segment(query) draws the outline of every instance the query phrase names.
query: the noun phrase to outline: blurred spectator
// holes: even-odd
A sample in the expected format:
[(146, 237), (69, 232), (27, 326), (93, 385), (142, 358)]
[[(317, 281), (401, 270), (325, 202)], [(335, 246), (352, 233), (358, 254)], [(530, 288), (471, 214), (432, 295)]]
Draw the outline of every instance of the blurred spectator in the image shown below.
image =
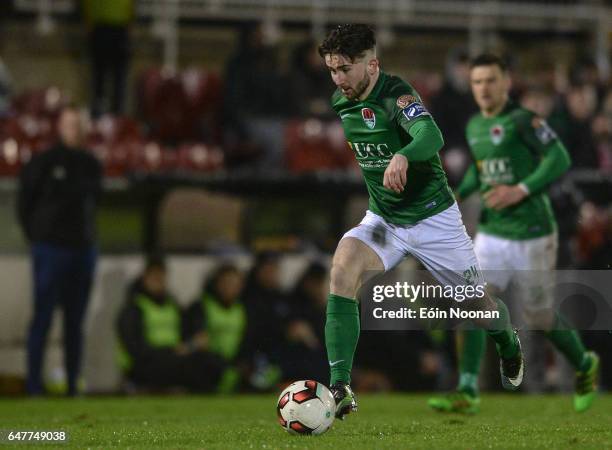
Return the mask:
[(469, 153), (464, 131), (470, 117), (478, 111), (470, 91), (469, 68), (469, 57), (465, 49), (454, 49), (448, 55), (446, 60), (445, 79), (442, 89), (431, 98), (431, 112), (444, 137), (445, 143), (445, 149), (442, 154), (450, 183), (455, 186), (461, 178), (469, 162)]
[(150, 388), (184, 387), (197, 392), (211, 391), (216, 388), (225, 368), (224, 360), (216, 355), (203, 350), (204, 345), (199, 341), (189, 341), (185, 343), (182, 339), (183, 329), (180, 309), (173, 296), (167, 291), (165, 262), (159, 257), (153, 257), (148, 260), (142, 276), (133, 283), (128, 290), (127, 299), (118, 317), (118, 330), (120, 345), (119, 357), (122, 369), (127, 377), (139, 386)]
[(539, 116), (546, 119), (550, 116), (554, 108), (554, 98), (552, 93), (542, 88), (536, 87), (530, 87), (521, 96), (520, 102), (523, 107), (534, 112)]
[[(185, 329), (187, 339), (199, 343), (200, 348), (204, 349), (216, 354), (229, 363), (234, 362), (242, 344), (246, 329), (247, 321), (246, 311), (239, 297), (243, 287), (243, 277), (241, 273), (234, 265), (224, 264), (215, 270), (205, 285), (200, 296), (188, 309), (185, 314)], [(236, 372), (228, 372), (225, 377), (223, 391), (231, 391), (239, 379)]]
[(612, 88), (606, 95), (602, 104), (602, 108), (601, 113), (594, 118), (592, 124), (592, 131), (594, 138), (597, 151), (598, 161), (599, 168), (605, 172), (612, 173)]
[(12, 88), (12, 79), (8, 70), (6, 66), (1, 57), (0, 58), (0, 118), (1, 118), (7, 115), (9, 111), (11, 98)]
[(273, 253), (260, 253), (257, 257), (248, 277), (243, 294), (243, 298), (247, 311), (247, 332), (241, 352), (242, 357), (250, 362), (251, 376), (251, 383), (254, 387), (262, 389), (269, 387), (279, 381), (282, 376), (280, 369), (282, 351), (287, 338), (287, 323), (290, 313), (288, 302), (280, 287), (279, 266), (278, 255)]
[(97, 160), (87, 151), (82, 148), (83, 124), (79, 111), (73, 107), (66, 107), (61, 111), (58, 121), (59, 143), (47, 151), (37, 155), (21, 171), (17, 207), (18, 217), (24, 233), (31, 245), (34, 281), (34, 314), (30, 327), (28, 341), (28, 365), (27, 388), (29, 393), (35, 395), (43, 393), (41, 374), (46, 339), (50, 327), (55, 306), (59, 304), (63, 307), (65, 361), (69, 395), (76, 395), (82, 345), (82, 324), (86, 309), (93, 276), (97, 252), (95, 246), (95, 212), (101, 189), (101, 167)]
[(591, 130), (591, 120), (596, 112), (597, 102), (597, 94), (595, 88), (591, 85), (571, 85), (565, 97), (565, 104), (562, 110), (555, 118), (551, 119), (551, 123), (567, 147), (572, 159), (572, 168), (597, 168), (598, 163), (594, 139)]
[(287, 331), (288, 345), (284, 350), (283, 365), (285, 377), (289, 379), (305, 379), (326, 380), (329, 375), (329, 370), (326, 356), (324, 331), (326, 316), (327, 294), (328, 287), (327, 278), (328, 269), (324, 265), (315, 262), (309, 265), (301, 276), (291, 296), (291, 311), (288, 321)]
[(89, 28), (89, 33), (92, 70), (92, 85), (93, 95), (91, 107), (92, 115), (95, 117), (108, 112), (119, 114), (124, 111), (125, 91), (130, 52), (130, 44), (129, 27), (134, 17), (134, 0), (83, 0), (83, 8), (85, 21)]
[(610, 269), (612, 266), (612, 216), (609, 211), (591, 202), (585, 202), (580, 207), (578, 222), (579, 222), (577, 233), (575, 237), (575, 257), (581, 269), (589, 269), (593, 270), (602, 269)]
[(308, 39), (297, 46), (292, 55), (291, 66), (288, 79), (289, 91), (291, 97), (289, 115), (300, 118), (307, 118), (314, 117), (324, 119), (337, 118), (332, 109), (330, 100), (335, 88), (327, 69), (318, 53), (318, 45), (315, 41)]
[(361, 391), (382, 391), (391, 389), (408, 390), (431, 390), (437, 387), (438, 376), (442, 371), (442, 364), (444, 351), (438, 351), (435, 347), (431, 335), (424, 331), (387, 331), (382, 332), (376, 331), (363, 331), (357, 351), (356, 363), (355, 383)]
[(281, 166), (283, 146), (283, 122), (281, 118), (286, 115), (287, 98), (286, 83), (281, 74), (276, 47), (265, 42), (266, 37), (260, 25), (247, 24), (240, 30), (238, 47), (226, 66), (225, 75), (224, 111), (225, 143), (228, 153), (228, 162), (231, 166), (255, 162), (259, 167), (272, 168)]
[(594, 87), (596, 96), (598, 102), (602, 100), (605, 94), (605, 88), (606, 84), (602, 76), (595, 60), (591, 55), (580, 55), (570, 70), (569, 77), (570, 82), (575, 85), (589, 85)]

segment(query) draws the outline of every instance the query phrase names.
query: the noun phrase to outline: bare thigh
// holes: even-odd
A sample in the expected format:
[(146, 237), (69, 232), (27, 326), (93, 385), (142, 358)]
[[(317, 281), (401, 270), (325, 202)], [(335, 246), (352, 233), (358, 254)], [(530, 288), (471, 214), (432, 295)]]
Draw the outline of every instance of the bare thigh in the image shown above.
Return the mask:
[(384, 266), (379, 256), (372, 249), (359, 239), (347, 237), (340, 241), (333, 258), (330, 281), (330, 293), (349, 298), (356, 298), (357, 291), (364, 281), (370, 271), (372, 275), (384, 271)]

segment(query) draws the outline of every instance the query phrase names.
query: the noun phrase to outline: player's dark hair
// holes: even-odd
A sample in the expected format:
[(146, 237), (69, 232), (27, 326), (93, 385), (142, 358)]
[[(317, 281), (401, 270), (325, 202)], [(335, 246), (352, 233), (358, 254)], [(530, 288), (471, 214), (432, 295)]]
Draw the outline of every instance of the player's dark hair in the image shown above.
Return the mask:
[(374, 48), (376, 44), (375, 34), (373, 30), (369, 25), (361, 24), (346, 24), (338, 26), (331, 31), (324, 40), (318, 49), (319, 55), (323, 57), (328, 54), (338, 54), (346, 57), (353, 62), (355, 58), (362, 57), (366, 51)]
[(508, 72), (508, 64), (500, 57), (496, 55), (489, 53), (485, 53), (478, 56), (472, 60), (470, 64), (470, 68), (472, 69), (476, 67), (496, 65), (500, 68), (502, 72)]

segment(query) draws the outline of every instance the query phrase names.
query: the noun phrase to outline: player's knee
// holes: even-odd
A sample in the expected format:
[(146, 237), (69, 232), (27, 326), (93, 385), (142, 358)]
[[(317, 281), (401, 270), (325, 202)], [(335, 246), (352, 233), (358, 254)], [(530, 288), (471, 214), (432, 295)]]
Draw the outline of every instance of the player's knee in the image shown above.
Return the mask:
[(333, 294), (340, 295), (346, 297), (352, 298), (355, 296), (358, 286), (359, 275), (355, 271), (350, 269), (348, 265), (341, 262), (335, 261), (332, 266), (330, 274), (330, 292)]

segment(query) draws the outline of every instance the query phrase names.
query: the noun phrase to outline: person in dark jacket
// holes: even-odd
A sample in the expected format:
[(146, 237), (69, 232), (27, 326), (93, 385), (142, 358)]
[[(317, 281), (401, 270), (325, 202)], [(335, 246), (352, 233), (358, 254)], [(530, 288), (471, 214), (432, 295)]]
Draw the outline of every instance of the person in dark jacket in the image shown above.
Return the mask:
[(82, 328), (94, 272), (96, 258), (95, 237), (95, 210), (101, 191), (102, 169), (96, 158), (82, 148), (83, 126), (79, 111), (70, 105), (61, 111), (58, 121), (59, 143), (47, 151), (35, 156), (21, 171), (17, 207), (18, 218), (25, 235), (31, 246), (34, 282), (34, 313), (30, 326), (27, 345), (28, 355), (27, 359), (28, 371), (26, 386), (28, 393), (34, 395), (43, 394), (42, 373), (45, 344), (55, 306), (62, 305), (63, 312), (65, 364), (67, 376), (67, 390), (69, 395), (77, 394), (77, 383), (83, 343)]
[(290, 311), (289, 304), (281, 288), (279, 255), (271, 252), (264, 252), (257, 255), (253, 266), (248, 276), (242, 296), (247, 314), (247, 324), (246, 335), (240, 353), (240, 359), (250, 366), (250, 385), (258, 390), (271, 388), (283, 377), (281, 370), (283, 350), (287, 341), (287, 321)]
[(324, 332), (326, 315), (328, 280), (328, 268), (319, 262), (312, 262), (306, 268), (300, 277), (291, 295), (290, 311), (287, 323), (287, 344), (283, 352), (283, 371), (286, 379), (311, 379), (320, 380), (328, 377), (329, 369), (325, 347), (325, 341)]
[(92, 91), (93, 96), (91, 110), (93, 116), (97, 117), (105, 113), (120, 114), (124, 112), (126, 93), (126, 87), (131, 56), (131, 49), (130, 28), (135, 16), (135, 0), (82, 0), (84, 18), (89, 30), (89, 47), (91, 55)]
[(225, 363), (219, 356), (205, 350), (200, 340), (184, 340), (185, 330), (182, 311), (175, 299), (168, 291), (166, 285), (166, 267), (163, 258), (156, 256), (149, 258), (143, 273), (129, 288), (126, 302), (118, 317), (119, 353), (119, 363), (126, 377), (140, 387), (155, 389), (174, 387), (183, 387), (195, 392), (209, 392), (215, 390), (225, 369)]

